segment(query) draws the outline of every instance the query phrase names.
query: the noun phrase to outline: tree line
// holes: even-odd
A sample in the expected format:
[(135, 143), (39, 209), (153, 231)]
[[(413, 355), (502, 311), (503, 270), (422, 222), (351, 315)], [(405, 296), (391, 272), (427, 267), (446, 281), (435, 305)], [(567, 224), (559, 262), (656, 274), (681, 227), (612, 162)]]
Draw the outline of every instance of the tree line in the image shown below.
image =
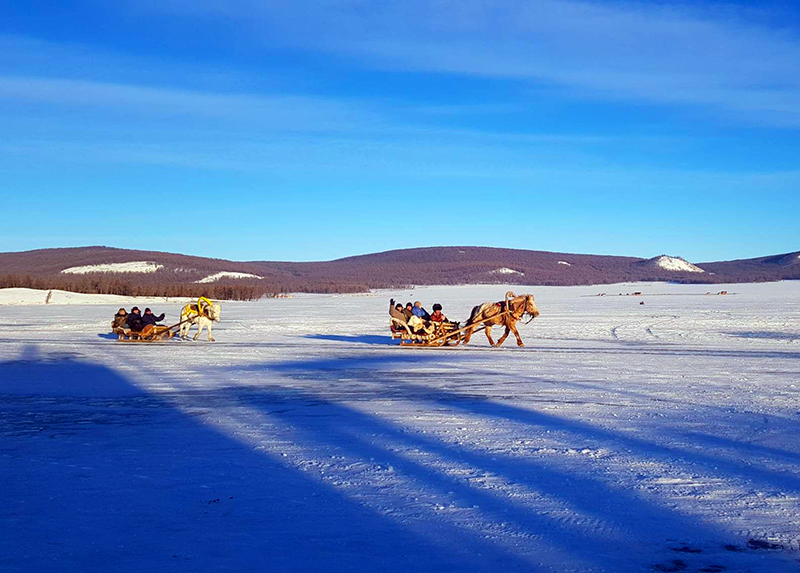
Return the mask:
[(276, 283), (261, 281), (232, 280), (206, 284), (148, 281), (141, 282), (120, 277), (101, 274), (76, 276), (52, 276), (10, 275), (0, 275), (0, 288), (27, 288), (43, 290), (60, 290), (88, 294), (108, 294), (135, 297), (161, 297), (196, 298), (201, 296), (221, 300), (250, 301), (290, 292), (339, 293), (363, 292), (368, 290), (365, 284), (320, 283), (308, 281), (296, 281), (289, 283)]

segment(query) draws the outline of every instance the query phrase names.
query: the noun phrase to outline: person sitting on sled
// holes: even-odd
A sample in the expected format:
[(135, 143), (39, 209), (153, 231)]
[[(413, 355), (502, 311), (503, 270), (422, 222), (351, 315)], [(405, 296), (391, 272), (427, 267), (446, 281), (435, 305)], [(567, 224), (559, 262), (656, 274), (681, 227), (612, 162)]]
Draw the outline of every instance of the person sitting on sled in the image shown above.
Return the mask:
[(128, 316), (127, 312), (124, 308), (120, 308), (114, 316), (112, 323), (112, 331), (116, 332), (117, 329), (123, 330), (127, 328), (127, 320)]
[(394, 321), (391, 325), (391, 330), (394, 332), (400, 332), (405, 330), (406, 319), (402, 311), (403, 309), (402, 304), (395, 304), (395, 299), (390, 299), (389, 311), (390, 317), (399, 323), (394, 325)]
[(129, 329), (134, 332), (141, 332), (144, 327), (144, 323), (138, 307), (133, 307), (131, 311), (128, 315), (127, 322)]
[(125, 336), (129, 335), (130, 331), (127, 321), (129, 316), (127, 312), (124, 308), (120, 308), (114, 316), (112, 323), (112, 332), (118, 335), (121, 340)]
[(142, 317), (142, 321), (144, 325), (151, 325), (155, 326), (157, 322), (163, 321), (165, 317), (165, 313), (162, 313), (159, 317), (153, 314), (150, 308), (146, 308), (143, 316)]
[(420, 301), (416, 301), (413, 306), (412, 311), (413, 315), (418, 317), (421, 319), (426, 321), (430, 320), (430, 316), (428, 312), (423, 308)]
[(433, 305), (434, 312), (430, 317), (430, 321), (440, 323), (449, 322), (445, 315), (443, 315), (442, 310), (442, 304), (437, 303)]

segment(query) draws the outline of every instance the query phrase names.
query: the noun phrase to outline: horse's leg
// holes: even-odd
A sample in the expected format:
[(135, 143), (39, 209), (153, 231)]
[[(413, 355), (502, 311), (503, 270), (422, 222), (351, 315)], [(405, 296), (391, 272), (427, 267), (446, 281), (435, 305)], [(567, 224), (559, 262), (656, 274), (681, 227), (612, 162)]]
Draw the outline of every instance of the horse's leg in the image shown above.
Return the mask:
[(491, 324), (486, 324), (485, 328), (485, 332), (489, 342), (491, 346), (495, 347), (495, 343), (491, 336), (491, 328), (492, 328)]
[(215, 341), (212, 334), (212, 322), (209, 322), (207, 326), (208, 334), (208, 341), (213, 342)]
[(517, 345), (520, 347), (524, 347), (524, 344), (518, 331), (515, 322), (511, 322), (509, 326), (510, 328), (513, 332), (517, 340)]
[[(181, 320), (183, 323), (181, 324), (180, 331), (181, 335), (184, 340), (188, 339), (189, 333), (194, 323), (188, 316), (182, 316)], [(186, 320), (186, 322), (182, 321)]]
[(473, 330), (472, 328), (468, 328), (463, 334), (463, 336), (462, 345), (466, 345), (469, 341), (471, 337)]
[(193, 340), (197, 340), (199, 337), (203, 329), (203, 322), (198, 320), (197, 325), (198, 326), (198, 330), (196, 334), (194, 335)]
[(497, 342), (496, 346), (500, 347), (507, 338), (510, 332), (510, 328), (508, 324), (506, 324), (505, 327), (505, 332)]

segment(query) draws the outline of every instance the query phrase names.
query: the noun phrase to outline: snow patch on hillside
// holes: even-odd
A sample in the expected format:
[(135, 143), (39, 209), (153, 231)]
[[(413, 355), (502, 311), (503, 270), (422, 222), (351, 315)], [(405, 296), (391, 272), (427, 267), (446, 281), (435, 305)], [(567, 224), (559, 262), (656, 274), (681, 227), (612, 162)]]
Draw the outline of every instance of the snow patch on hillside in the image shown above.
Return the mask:
[(206, 277), (194, 282), (199, 283), (212, 283), (224, 278), (235, 279), (245, 279), (250, 278), (259, 279), (263, 279), (263, 277), (256, 275), (247, 273), (223, 271)]
[(706, 271), (680, 257), (674, 257), (663, 255), (656, 258), (655, 261), (656, 266), (669, 271), (703, 273)]
[(491, 274), (516, 275), (524, 276), (524, 273), (507, 267), (502, 267), (489, 272)]
[(91, 265), (72, 267), (62, 270), (60, 273), (71, 274), (108, 273), (153, 273), (164, 267), (154, 262), (142, 261), (134, 261), (136, 262), (114, 263)]
[(558, 261), (558, 263), (559, 265), (572, 266), (571, 263), (564, 261)]

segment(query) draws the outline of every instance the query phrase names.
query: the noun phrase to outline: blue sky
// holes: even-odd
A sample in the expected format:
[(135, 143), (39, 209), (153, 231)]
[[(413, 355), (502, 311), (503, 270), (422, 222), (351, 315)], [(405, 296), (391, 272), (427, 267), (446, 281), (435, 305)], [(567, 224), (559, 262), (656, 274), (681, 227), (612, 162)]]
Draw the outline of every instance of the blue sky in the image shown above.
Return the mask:
[(99, 244), (247, 260), (320, 260), (397, 248), (442, 245), (480, 245), (648, 257), (668, 252), (698, 262), (772, 254), (800, 249), (800, 9), (793, 3), (617, 1), (424, 1), (384, 2), (183, 0), (37, 3), (0, 1), (0, 186), (5, 214), (0, 251)]

